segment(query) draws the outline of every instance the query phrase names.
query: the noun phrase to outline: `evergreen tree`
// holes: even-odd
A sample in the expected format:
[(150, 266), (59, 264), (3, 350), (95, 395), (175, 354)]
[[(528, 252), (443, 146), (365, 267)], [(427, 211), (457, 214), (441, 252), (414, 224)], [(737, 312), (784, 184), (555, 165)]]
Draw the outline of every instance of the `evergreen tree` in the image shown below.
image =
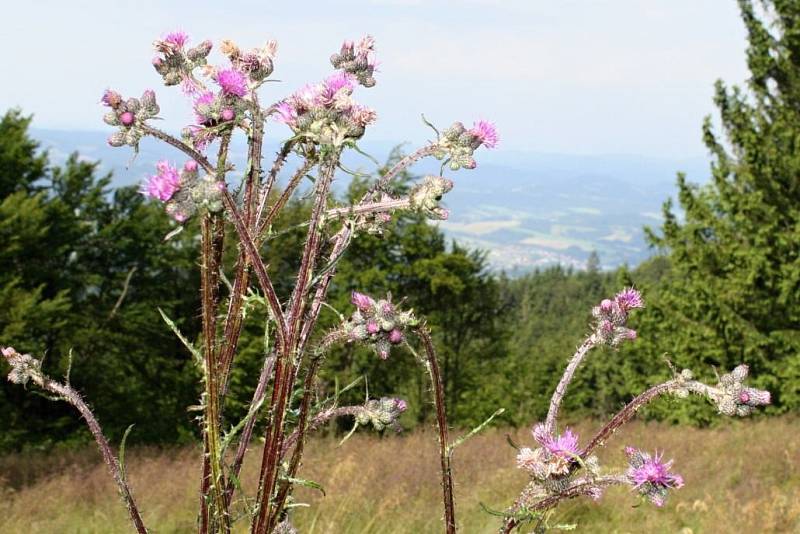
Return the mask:
[[(717, 82), (714, 100), (719, 112), (721, 131), (707, 118), (703, 127), (704, 142), (712, 154), (711, 183), (702, 187), (689, 183), (684, 175), (678, 177), (678, 198), (683, 217), (677, 215), (669, 201), (664, 208), (665, 221), (659, 235), (650, 232), (652, 243), (668, 251), (672, 270), (658, 296), (650, 299), (648, 312), (642, 319), (642, 342), (638, 350), (653, 354), (666, 350), (678, 365), (692, 366), (698, 371), (713, 366), (726, 370), (742, 362), (750, 364), (759, 387), (771, 390), (776, 411), (784, 411), (800, 408), (800, 203), (800, 4), (794, 0), (764, 0), (758, 7), (750, 0), (738, 1), (748, 36), (747, 62), (751, 75), (744, 90)], [(703, 412), (690, 414), (692, 418), (703, 418)]]

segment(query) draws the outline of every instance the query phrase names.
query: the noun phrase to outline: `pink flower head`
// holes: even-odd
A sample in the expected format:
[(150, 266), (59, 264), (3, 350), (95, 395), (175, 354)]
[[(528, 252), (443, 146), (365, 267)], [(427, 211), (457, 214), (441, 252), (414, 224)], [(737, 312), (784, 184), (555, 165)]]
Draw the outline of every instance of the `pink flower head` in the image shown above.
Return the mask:
[(535, 440), (553, 455), (558, 456), (566, 460), (572, 460), (580, 454), (580, 449), (578, 443), (578, 437), (568, 428), (560, 435), (556, 438), (544, 432), (544, 427), (538, 424), (533, 433)]
[(192, 173), (197, 172), (198, 168), (198, 163), (194, 160), (189, 160), (185, 162), (184, 166), (184, 170), (187, 172)]
[(363, 128), (376, 121), (377, 119), (377, 113), (372, 109), (368, 107), (359, 105), (355, 105), (350, 108), (349, 113), (352, 120), (358, 125)]
[(104, 93), (101, 99), (101, 103), (107, 107), (116, 108), (122, 103), (122, 96), (118, 92), (108, 89)]
[(375, 334), (379, 332), (380, 328), (377, 322), (373, 320), (369, 320), (366, 325), (366, 329), (369, 334)]
[(230, 108), (226, 108), (222, 110), (221, 116), (224, 121), (229, 121), (233, 120), (235, 116), (235, 112)]
[(234, 69), (225, 69), (217, 72), (215, 78), (216, 81), (220, 86), (224, 94), (240, 97), (244, 97), (247, 93), (247, 79), (244, 74)]
[(400, 412), (405, 412), (407, 408), (407, 404), (405, 400), (401, 399), (395, 399), (395, 401), (396, 409)]
[(278, 121), (293, 127), (298, 119), (298, 114), (294, 106), (287, 101), (280, 101), (274, 108)]
[(170, 200), (175, 193), (180, 187), (180, 177), (176, 168), (171, 166), (168, 161), (163, 160), (158, 162), (156, 166), (158, 172), (154, 175), (149, 177), (142, 187), (141, 192), (146, 196), (157, 199), (163, 202)]
[(673, 463), (672, 459), (666, 462), (662, 461), (663, 453), (657, 453), (653, 456), (628, 446), (625, 451), (628, 456), (630, 465), (627, 475), (633, 487), (649, 498), (652, 503), (659, 507), (664, 504), (667, 494), (667, 490), (681, 488), (684, 484), (683, 478), (677, 474), (669, 473)]
[(353, 53), (354, 51), (354, 42), (351, 40), (344, 40), (341, 47), (341, 54), (344, 55), (348, 55), (348, 53)]
[(324, 80), (323, 85), (325, 90), (324, 93), (327, 98), (332, 98), (336, 93), (342, 89), (352, 91), (353, 87), (354, 78), (352, 74), (343, 71), (339, 71)]
[(389, 341), (394, 344), (398, 344), (402, 342), (403, 340), (403, 334), (400, 330), (395, 328), (389, 333)]
[(606, 313), (610, 313), (613, 309), (613, 304), (611, 300), (609, 299), (603, 299), (600, 304), (600, 308), (602, 312)]
[(133, 113), (129, 111), (126, 111), (120, 115), (120, 122), (125, 126), (129, 126), (133, 124), (135, 119), (135, 117)]
[(616, 295), (615, 299), (617, 303), (622, 310), (627, 312), (628, 310), (636, 308), (644, 308), (644, 303), (640, 292), (633, 288), (629, 287), (624, 289)]
[(480, 120), (474, 123), (473, 128), (468, 131), (483, 145), (490, 149), (494, 148), (498, 142), (498, 135), (494, 124), (482, 120)]
[(195, 100), (194, 104), (195, 114), (195, 118), (198, 123), (202, 124), (208, 121), (210, 117), (207, 116), (204, 112), (199, 109), (202, 106), (210, 106), (216, 101), (216, 96), (213, 92), (207, 91), (198, 96)]
[(175, 31), (167, 34), (162, 38), (163, 42), (167, 43), (177, 49), (183, 48), (189, 39), (188, 35), (182, 31)]
[(351, 295), (351, 303), (357, 307), (361, 311), (366, 311), (370, 310), (375, 303), (373, 299), (367, 295), (354, 291), (353, 291)]

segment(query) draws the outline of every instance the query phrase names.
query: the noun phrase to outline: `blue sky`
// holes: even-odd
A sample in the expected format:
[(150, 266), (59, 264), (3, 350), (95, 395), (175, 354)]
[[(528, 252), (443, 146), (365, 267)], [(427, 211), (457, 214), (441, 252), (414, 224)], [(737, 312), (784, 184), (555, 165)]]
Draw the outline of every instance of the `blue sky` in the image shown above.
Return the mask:
[(327, 59), (344, 40), (369, 33), (376, 37), (381, 71), (376, 88), (358, 91), (359, 100), (378, 109), (379, 122), (368, 135), (375, 141), (424, 141), (430, 133), (419, 120), (420, 112), (442, 127), (455, 120), (490, 119), (498, 125), (503, 149), (574, 154), (618, 153), (668, 157), (691, 157), (706, 154), (700, 139), (701, 118), (714, 110), (711, 100), (713, 82), (719, 78), (738, 84), (746, 78), (744, 32), (734, 0), (436, 0), (310, 1), (228, 0), (180, 2), (156, 1), (38, 0), (6, 4), (0, 42), (4, 83), (0, 84), (0, 108), (18, 106), (35, 115), (35, 127), (66, 129), (103, 129), (99, 96), (107, 86), (135, 96), (148, 87), (156, 88), (167, 127), (177, 129), (190, 118), (189, 106), (177, 90), (162, 87), (150, 63), (153, 38), (178, 27), (188, 32), (195, 43), (205, 38), (231, 38), (244, 47), (256, 46), (273, 37), (280, 42), (274, 77), (282, 81), (262, 90), (263, 101), (278, 100), (305, 82), (319, 80), (332, 70)]

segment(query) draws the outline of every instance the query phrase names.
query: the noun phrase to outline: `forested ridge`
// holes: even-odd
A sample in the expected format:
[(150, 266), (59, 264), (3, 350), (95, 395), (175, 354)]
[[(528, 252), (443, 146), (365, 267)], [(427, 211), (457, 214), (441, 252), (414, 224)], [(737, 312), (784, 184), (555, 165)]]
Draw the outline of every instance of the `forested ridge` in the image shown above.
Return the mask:
[[(712, 182), (700, 188), (679, 175), (676, 196), (681, 216), (669, 200), (664, 207), (664, 223), (647, 231), (654, 257), (640, 265), (606, 272), (593, 257), (584, 271), (553, 267), (513, 278), (490, 271), (484, 254), (452, 242), (421, 216), (400, 215), (381, 236), (361, 235), (343, 260), (318, 332), (340, 321), (334, 310), (348, 315), (351, 290), (391, 295), (427, 318), (442, 358), (447, 400), (454, 426), (474, 425), (502, 406), (506, 424), (528, 425), (544, 416), (550, 394), (576, 344), (588, 330), (591, 306), (630, 284), (643, 291), (647, 307), (631, 321), (639, 339), (617, 350), (603, 349), (587, 361), (571, 387), (566, 406), (575, 417), (609, 415), (644, 388), (671, 375), (668, 361), (708, 378), (743, 362), (753, 367), (754, 385), (774, 393), (769, 415), (800, 408), (800, 52), (800, 6), (795, 2), (771, 1), (769, 23), (745, 0), (740, 3), (749, 38), (748, 63), (751, 75), (745, 88), (716, 85), (717, 120), (707, 119), (702, 132), (711, 157)], [(167, 241), (163, 238), (176, 227), (166, 214), (131, 187), (110, 190), (111, 176), (98, 176), (97, 166), (74, 155), (62, 165), (54, 166), (29, 133), (32, 117), (11, 109), (0, 120), (0, 343), (44, 358), (44, 368), (51, 376), (65, 376), (87, 398), (112, 440), (119, 440), (127, 427), (135, 423), (131, 443), (182, 443), (200, 435), (191, 407), (198, 403), (198, 372), (191, 357), (161, 317), (159, 308), (193, 341), (200, 336), (196, 229), (192, 224)], [(385, 362), (363, 348), (348, 346), (332, 353), (321, 386), (330, 390), (369, 376), (346, 394), (362, 400), (366, 387), (408, 399), (409, 409), (401, 421), (408, 428), (431, 418), (425, 383), (410, 355), (398, 352)], [(83, 442), (90, 438), (70, 409), (3, 381), (0, 391), (0, 451)], [(292, 202), (263, 248), (280, 295), (288, 294), (304, 233), (297, 225), (309, 208), (302, 196)], [(235, 416), (242, 415), (260, 371), (266, 338), (256, 305), (248, 313), (228, 399)], [(713, 408), (698, 400), (691, 402), (658, 401), (644, 415), (677, 422), (709, 424)], [(341, 203), (360, 197), (372, 178), (353, 178)]]

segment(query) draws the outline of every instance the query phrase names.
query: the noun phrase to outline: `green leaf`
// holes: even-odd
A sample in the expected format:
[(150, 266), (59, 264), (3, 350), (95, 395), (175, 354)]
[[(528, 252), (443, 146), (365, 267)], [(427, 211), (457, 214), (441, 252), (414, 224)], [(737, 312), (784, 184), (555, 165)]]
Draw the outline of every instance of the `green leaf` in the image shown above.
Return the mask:
[(119, 455), (119, 459), (120, 471), (123, 482), (126, 479), (125, 456), (127, 439), (132, 429), (136, 425), (132, 424), (127, 427), (124, 433), (120, 444)]
[(310, 488), (315, 489), (321, 492), (323, 496), (326, 496), (326, 493), (323, 487), (319, 483), (309, 480), (297, 478), (289, 477), (286, 480), (291, 483), (294, 484)]

